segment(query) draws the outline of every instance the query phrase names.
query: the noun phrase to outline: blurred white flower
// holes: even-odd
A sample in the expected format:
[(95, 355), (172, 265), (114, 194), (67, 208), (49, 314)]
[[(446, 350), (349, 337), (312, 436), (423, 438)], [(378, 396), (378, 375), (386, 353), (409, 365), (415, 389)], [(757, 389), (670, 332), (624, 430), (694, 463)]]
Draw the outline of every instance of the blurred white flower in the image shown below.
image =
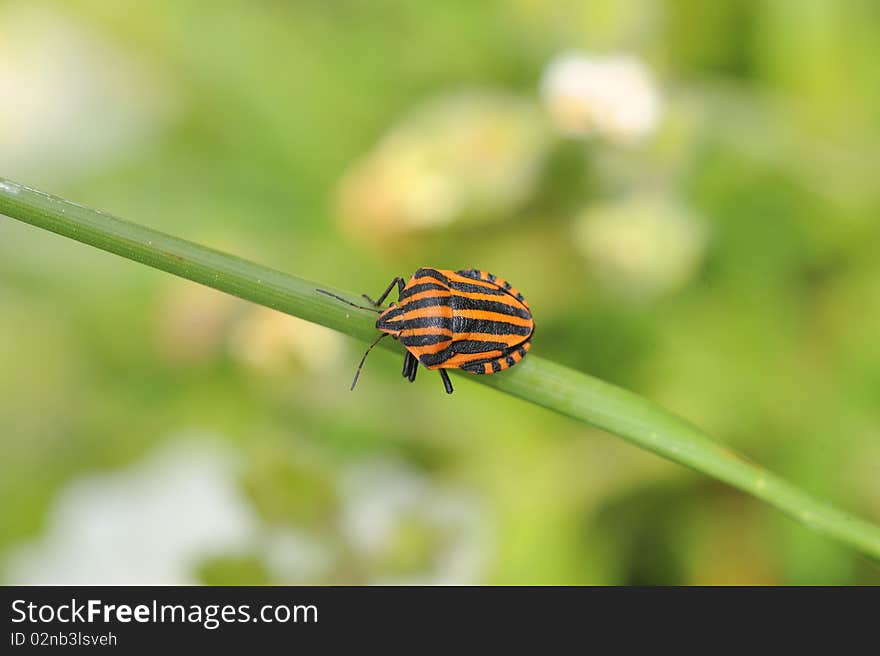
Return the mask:
[(490, 535), (488, 520), (477, 499), (459, 489), (444, 488), (397, 461), (378, 460), (359, 464), (345, 472), (342, 489), (344, 504), (341, 529), (349, 545), (363, 556), (378, 561), (394, 549), (394, 543), (408, 527), (415, 527), (427, 535), (433, 547), (429, 560), (414, 572), (397, 574), (379, 573), (382, 579), (372, 582), (407, 584), (471, 584), (482, 578), (488, 560)]
[(340, 359), (345, 351), (344, 338), (334, 331), (290, 315), (260, 306), (254, 307), (232, 328), (229, 338), (229, 348), (233, 357), (245, 364), (264, 371), (278, 371), (289, 365), (291, 358), (311, 372), (324, 371)]
[(45, 180), (47, 176), (78, 174), (97, 165), (104, 165), (113, 157), (150, 141), (176, 111), (177, 103), (165, 82), (126, 52), (77, 22), (73, 17), (25, 3), (13, 3), (0, 7), (0, 168), (10, 177)]
[(598, 281), (614, 292), (637, 299), (654, 297), (677, 290), (692, 278), (702, 260), (706, 243), (706, 232), (702, 224), (687, 209), (667, 199), (650, 196), (642, 196), (615, 203), (589, 208), (582, 213), (575, 224), (575, 245), (586, 258)]
[(244, 302), (230, 295), (190, 282), (175, 279), (168, 284), (158, 306), (155, 330), (155, 342), (158, 353), (168, 361), (178, 364), (199, 364), (220, 356), (223, 350), (230, 323), (236, 313), (242, 310)]
[(100, 584), (111, 585), (166, 584), (197, 584), (194, 574), (199, 561), (212, 556), (243, 552), (250, 548), (260, 529), (260, 523), (251, 505), (236, 485), (234, 454), (212, 441), (187, 439), (170, 445), (130, 468), (113, 473), (84, 476), (62, 490), (49, 513), (47, 529), (41, 540), (18, 547), (7, 557), (6, 570), (9, 583), (29, 585), (55, 584), (72, 585)]
[(338, 554), (336, 549), (329, 546), (330, 541), (324, 537), (291, 528), (277, 528), (266, 538), (265, 551), (265, 566), (275, 581), (292, 584), (314, 583), (323, 577), (328, 576), (337, 563)]
[(658, 123), (660, 115), (660, 98), (652, 75), (640, 60), (631, 55), (612, 55), (602, 56), (576, 52), (568, 52), (555, 57), (546, 68), (541, 79), (541, 94), (553, 124), (563, 135), (580, 136), (594, 134), (614, 142), (623, 143), (636, 142), (653, 132)]
[(68, 585), (181, 585), (198, 583), (198, 566), (214, 558), (256, 556), (276, 583), (312, 583), (333, 580), (349, 583), (351, 559), (364, 565), (363, 577), (372, 583), (472, 583), (481, 579), (488, 560), (489, 532), (487, 519), (477, 499), (459, 489), (440, 486), (402, 463), (377, 459), (345, 467), (338, 480), (342, 507), (323, 526), (307, 528), (265, 522), (239, 484), (237, 464), (241, 455), (209, 436), (182, 436), (136, 464), (115, 472), (82, 476), (60, 490), (49, 511), (46, 528), (39, 539), (17, 545), (5, 554), (3, 569), (6, 583), (29, 585), (55, 584)]
[(473, 92), (445, 96), (428, 103), (406, 118), (346, 174), (339, 187), (337, 199), (340, 214), (346, 225), (360, 235), (379, 237), (447, 224), (459, 219), (490, 220), (511, 212), (529, 197), (537, 180), (541, 161), (550, 141), (537, 107), (529, 101), (513, 95), (483, 92)]

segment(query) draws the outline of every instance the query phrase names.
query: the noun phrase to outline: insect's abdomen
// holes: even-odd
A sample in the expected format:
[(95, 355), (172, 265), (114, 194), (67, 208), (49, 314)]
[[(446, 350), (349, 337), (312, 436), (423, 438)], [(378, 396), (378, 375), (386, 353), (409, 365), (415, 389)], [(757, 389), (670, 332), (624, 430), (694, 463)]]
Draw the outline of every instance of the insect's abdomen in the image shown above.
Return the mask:
[(429, 369), (448, 368), (459, 368), (475, 373), (491, 373), (505, 369), (519, 361), (530, 346), (529, 341), (534, 330), (534, 323), (528, 307), (517, 290), (504, 281), (488, 273), (475, 270), (456, 272), (442, 270), (437, 272), (444, 276), (450, 292), (449, 302), (452, 313), (451, 340), (443, 344), (444, 348), (418, 355), (421, 364)]

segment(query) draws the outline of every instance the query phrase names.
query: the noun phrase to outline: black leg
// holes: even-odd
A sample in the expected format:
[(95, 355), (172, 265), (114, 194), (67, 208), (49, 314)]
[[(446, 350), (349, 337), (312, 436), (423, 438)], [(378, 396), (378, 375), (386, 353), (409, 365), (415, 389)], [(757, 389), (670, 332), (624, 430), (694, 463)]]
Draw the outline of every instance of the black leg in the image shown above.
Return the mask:
[(452, 394), (454, 390), (450, 380), (447, 373), (445, 369), (439, 369), (440, 374), (447, 394)]
[(361, 370), (368, 355), (380, 340), (388, 336), (388, 333), (381, 333), (371, 344), (366, 351), (363, 356), (357, 368), (356, 373), (352, 382), (350, 390), (353, 391), (355, 387), (359, 377)]
[(402, 373), (403, 377), (407, 378), (410, 382), (414, 382), (418, 368), (418, 359), (411, 353), (407, 351), (404, 361)]
[(320, 289), (316, 289), (315, 291), (334, 298), (344, 303), (356, 308), (381, 313), (381, 311), (375, 307), (367, 307), (356, 304), (349, 301), (344, 298), (333, 293), (325, 290)]
[(413, 357), (411, 353), (407, 351), (404, 359), (402, 373), (403, 378), (409, 378), (411, 374), (412, 362)]
[(402, 292), (405, 286), (405, 281), (400, 277), (395, 277), (381, 295), (378, 300), (374, 301), (367, 295), (363, 294), (362, 296), (372, 304), (377, 307), (381, 305), (385, 300), (396, 284), (398, 289), (398, 295)]

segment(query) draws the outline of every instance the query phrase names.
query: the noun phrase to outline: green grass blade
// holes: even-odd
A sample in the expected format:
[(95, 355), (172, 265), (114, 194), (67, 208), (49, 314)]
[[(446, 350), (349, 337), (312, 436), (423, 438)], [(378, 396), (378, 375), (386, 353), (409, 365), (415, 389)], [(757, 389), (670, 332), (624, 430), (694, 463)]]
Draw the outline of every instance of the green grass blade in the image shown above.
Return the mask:
[[(582, 373), (531, 354), (513, 369), (499, 374), (470, 378), (499, 390), (613, 433), (651, 452), (725, 482), (768, 503), (817, 532), (836, 539), (876, 559), (880, 559), (880, 528), (815, 498), (786, 481), (709, 439), (697, 428), (642, 397)], [(108, 215), (0, 178), (0, 213), (53, 232), (274, 309), (332, 328), (358, 339), (371, 340), (375, 335), (375, 313), (347, 306), (315, 291), (318, 287), (358, 302), (359, 294), (305, 280)], [(401, 348), (387, 339), (381, 344), (388, 348)]]

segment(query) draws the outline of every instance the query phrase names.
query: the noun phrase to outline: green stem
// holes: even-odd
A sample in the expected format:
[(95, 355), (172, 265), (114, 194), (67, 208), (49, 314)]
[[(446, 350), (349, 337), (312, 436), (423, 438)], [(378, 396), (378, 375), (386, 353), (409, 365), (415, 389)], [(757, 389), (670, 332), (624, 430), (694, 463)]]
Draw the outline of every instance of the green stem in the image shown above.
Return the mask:
[[(582, 373), (531, 354), (513, 369), (499, 374), (471, 378), (502, 391), (613, 433), (651, 452), (725, 482), (768, 503), (817, 532), (836, 539), (880, 560), (880, 528), (815, 498), (790, 483), (710, 440), (701, 430), (639, 396)], [(16, 219), (179, 276), (365, 340), (375, 337), (375, 314), (345, 305), (315, 291), (318, 287), (357, 301), (359, 295), (286, 274), (171, 236), (143, 227), (0, 178), (0, 212)], [(400, 348), (390, 342), (388, 348)]]

